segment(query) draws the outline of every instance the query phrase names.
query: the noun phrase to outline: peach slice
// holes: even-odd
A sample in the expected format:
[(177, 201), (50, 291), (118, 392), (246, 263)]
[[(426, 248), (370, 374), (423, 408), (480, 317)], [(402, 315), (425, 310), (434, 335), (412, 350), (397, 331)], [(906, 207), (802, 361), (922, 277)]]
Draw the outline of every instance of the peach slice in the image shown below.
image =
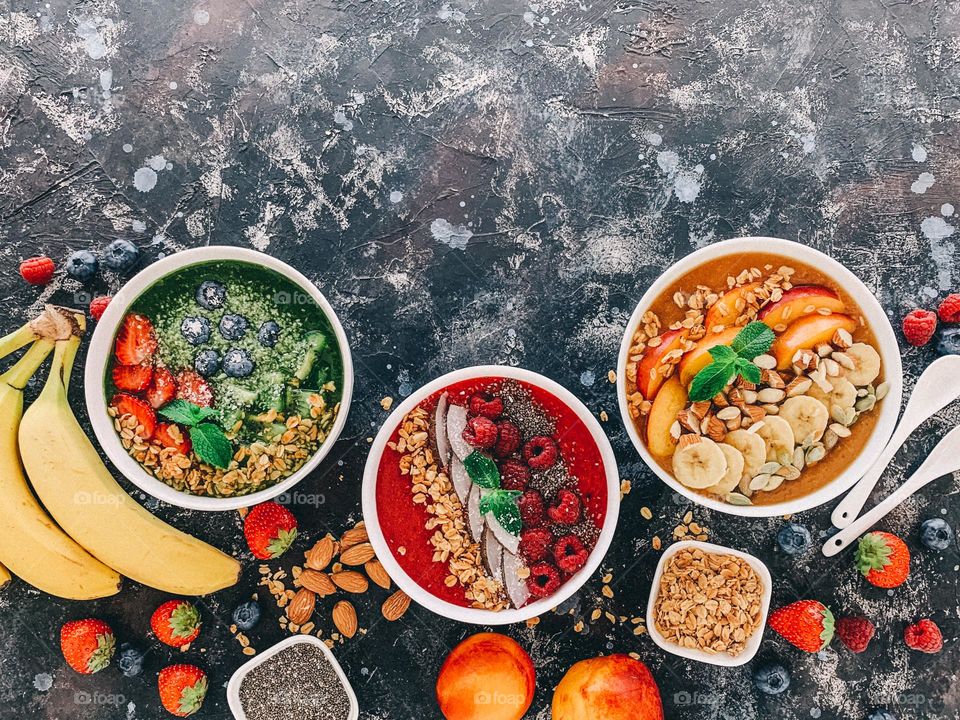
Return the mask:
[(681, 344), (689, 332), (683, 328), (682, 330), (669, 330), (661, 334), (661, 343), (654, 347), (647, 347), (637, 364), (637, 387), (645, 399), (653, 401), (665, 378), (658, 372), (661, 359), (670, 351), (681, 348)]
[(677, 419), (677, 415), (685, 406), (687, 402), (687, 391), (675, 374), (663, 384), (652, 405), (647, 422), (647, 446), (654, 455), (668, 457), (674, 453), (676, 446), (676, 440), (670, 435), (670, 428)]
[(719, 345), (729, 345), (742, 328), (738, 327), (729, 327), (718, 333), (710, 332), (699, 341), (695, 347), (684, 355), (679, 364), (680, 382), (685, 386), (689, 386), (695, 376), (713, 360), (708, 350)]
[(778, 369), (788, 369), (791, 365), (793, 356), (799, 349), (810, 349), (821, 343), (829, 343), (837, 330), (843, 329), (851, 333), (855, 330), (857, 324), (853, 317), (842, 314), (821, 315), (813, 314), (792, 322), (783, 333), (775, 340), (770, 352), (776, 358)]
[(779, 301), (769, 304), (759, 313), (758, 318), (777, 332), (783, 332), (790, 322), (815, 313), (828, 310), (832, 313), (842, 313), (845, 308), (844, 304), (837, 293), (831, 289), (821, 285), (803, 285), (794, 287), (784, 293)]
[(752, 282), (740, 287), (736, 287), (723, 294), (707, 312), (704, 323), (708, 333), (712, 332), (713, 328), (718, 326), (723, 327), (733, 325), (738, 317), (742, 314), (742, 310), (737, 310), (737, 302), (743, 299), (745, 303), (748, 294), (754, 292), (762, 284), (758, 282)]

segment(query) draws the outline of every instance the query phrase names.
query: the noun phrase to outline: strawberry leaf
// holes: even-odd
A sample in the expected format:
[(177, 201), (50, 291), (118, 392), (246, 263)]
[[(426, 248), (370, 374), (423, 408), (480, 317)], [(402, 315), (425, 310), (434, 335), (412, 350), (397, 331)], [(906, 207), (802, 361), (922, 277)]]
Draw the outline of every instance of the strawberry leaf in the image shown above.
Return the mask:
[(297, 528), (292, 528), (288, 530), (280, 529), (277, 534), (268, 544), (268, 552), (275, 558), (283, 554), (293, 543), (297, 536)]

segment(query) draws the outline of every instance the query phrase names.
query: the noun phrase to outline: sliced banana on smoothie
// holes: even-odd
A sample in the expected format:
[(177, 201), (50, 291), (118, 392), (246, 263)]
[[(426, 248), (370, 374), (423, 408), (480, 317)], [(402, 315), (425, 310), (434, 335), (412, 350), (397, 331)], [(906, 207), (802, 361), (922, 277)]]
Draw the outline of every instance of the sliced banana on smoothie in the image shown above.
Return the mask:
[(767, 450), (764, 440), (756, 433), (741, 428), (728, 433), (723, 441), (739, 451), (744, 459), (744, 466), (742, 470), (742, 477), (751, 478), (757, 474), (760, 468), (766, 461)]
[(873, 383), (879, 375), (881, 368), (881, 359), (875, 348), (868, 344), (860, 342), (850, 346), (843, 352), (852, 360), (853, 368), (844, 367), (843, 375), (855, 386), (862, 387)]
[(781, 406), (778, 418), (786, 421), (792, 429), (793, 437), (802, 444), (809, 444), (819, 441), (825, 432), (829, 419), (829, 413), (824, 403), (812, 397), (806, 396), (797, 396), (787, 399)]
[(807, 392), (807, 396), (815, 399), (823, 404), (829, 412), (833, 412), (833, 406), (839, 407), (842, 411), (853, 407), (857, 399), (857, 389), (845, 376), (829, 378), (833, 388), (830, 392), (825, 392), (818, 384), (813, 384)]
[(690, 436), (690, 440), (682, 447), (678, 447), (673, 456), (672, 466), (675, 478), (685, 486), (695, 489), (704, 489), (717, 484), (723, 479), (727, 471), (727, 460), (719, 445), (710, 439), (697, 436)]
[(765, 461), (775, 461), (779, 462), (782, 455), (787, 454), (792, 457), (796, 441), (793, 429), (789, 423), (779, 415), (766, 415), (763, 420), (763, 424), (756, 433), (764, 442), (766, 450)]
[(745, 463), (744, 457), (742, 453), (731, 445), (721, 442), (718, 446), (724, 455), (727, 463), (727, 468), (725, 474), (718, 483), (705, 489), (709, 492), (723, 496), (737, 487), (743, 475)]

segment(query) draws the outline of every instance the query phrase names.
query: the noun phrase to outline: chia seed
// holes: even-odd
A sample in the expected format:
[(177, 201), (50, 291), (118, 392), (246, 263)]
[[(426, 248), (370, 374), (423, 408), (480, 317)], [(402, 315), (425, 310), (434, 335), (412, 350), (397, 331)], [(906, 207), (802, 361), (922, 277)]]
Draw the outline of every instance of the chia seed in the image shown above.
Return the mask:
[(339, 720), (347, 720), (350, 712), (350, 700), (338, 674), (320, 648), (312, 644), (300, 643), (286, 648), (256, 667), (242, 680), (239, 691), (242, 708), (248, 720)]
[(555, 423), (545, 412), (543, 408), (534, 400), (530, 391), (518, 383), (511, 380), (504, 380), (496, 393), (504, 403), (504, 415), (517, 425), (520, 431), (522, 443), (538, 435), (553, 436), (555, 432)]

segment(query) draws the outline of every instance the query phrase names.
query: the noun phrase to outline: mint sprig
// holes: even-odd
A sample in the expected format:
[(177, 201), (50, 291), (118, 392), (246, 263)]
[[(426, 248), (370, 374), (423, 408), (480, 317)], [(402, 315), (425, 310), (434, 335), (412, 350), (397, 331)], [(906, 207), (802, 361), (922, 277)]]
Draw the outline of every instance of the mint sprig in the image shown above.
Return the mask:
[(169, 403), (159, 410), (159, 414), (171, 421), (189, 428), (189, 435), (194, 452), (201, 461), (219, 468), (227, 468), (233, 457), (233, 446), (219, 426), (207, 420), (216, 413), (211, 408), (203, 407), (182, 399), (177, 399)]
[(464, 459), (463, 463), (472, 482), (484, 489), (490, 491), (483, 496), (480, 501), (480, 510), (482, 514), (492, 513), (503, 528), (512, 535), (519, 535), (522, 525), (517, 499), (521, 493), (517, 491), (506, 490), (501, 487), (501, 476), (496, 464), (492, 459), (478, 451), (474, 451)]
[(746, 325), (736, 336), (730, 346), (720, 345), (709, 348), (712, 361), (695, 376), (690, 386), (689, 399), (694, 402), (706, 401), (714, 397), (738, 375), (752, 383), (759, 383), (761, 379), (761, 369), (752, 363), (753, 359), (769, 350), (776, 338), (773, 332), (765, 323), (754, 321)]
[(208, 407), (202, 407), (188, 401), (181, 399), (175, 399), (161, 408), (159, 414), (176, 423), (188, 426), (193, 426), (214, 415), (215, 411)]
[(489, 489), (496, 489), (501, 487), (501, 477), (498, 468), (492, 459), (478, 451), (474, 451), (464, 459), (463, 463), (471, 480), (482, 488)]

